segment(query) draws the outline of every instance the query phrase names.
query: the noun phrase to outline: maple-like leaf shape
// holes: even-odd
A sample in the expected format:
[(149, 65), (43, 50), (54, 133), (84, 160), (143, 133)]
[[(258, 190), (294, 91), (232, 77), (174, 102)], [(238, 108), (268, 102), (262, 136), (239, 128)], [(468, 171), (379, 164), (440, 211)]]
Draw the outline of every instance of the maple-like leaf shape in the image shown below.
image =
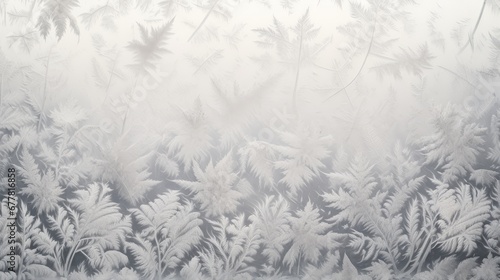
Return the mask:
[(213, 138), (211, 134), (211, 124), (205, 112), (205, 109), (198, 97), (194, 102), (192, 109), (188, 111), (181, 110), (179, 109), (181, 117), (176, 121), (170, 124), (168, 128), (173, 135), (172, 139), (168, 142), (167, 147), (169, 154), (175, 154), (176, 159), (182, 162), (184, 166), (184, 172), (188, 172), (196, 161), (202, 161), (208, 156), (210, 148), (212, 148), (212, 143)]
[(200, 204), (200, 209), (206, 211), (209, 216), (215, 216), (232, 213), (237, 209), (240, 200), (246, 196), (250, 190), (250, 183), (244, 179), (239, 179), (239, 176), (235, 169), (231, 151), (215, 165), (210, 161), (203, 172), (196, 161), (193, 165), (193, 169), (197, 182), (181, 180), (176, 180), (172, 181), (194, 194), (194, 200)]
[(284, 156), (283, 160), (276, 161), (275, 165), (277, 169), (281, 170), (284, 175), (280, 182), (285, 184), (290, 190), (293, 196), (314, 178), (320, 175), (320, 170), (325, 167), (323, 161), (330, 153), (329, 149), (332, 139), (330, 135), (323, 135), (319, 129), (307, 127), (303, 124), (295, 133), (283, 132), (281, 137), (287, 146), (277, 146), (276, 150)]
[[(284, 265), (288, 265), (290, 272), (296, 264), (301, 261), (305, 261), (314, 264), (318, 262), (320, 255), (320, 250), (325, 248), (330, 249), (334, 247), (336, 243), (334, 238), (336, 238), (336, 234), (328, 231), (330, 229), (331, 225), (325, 222), (323, 222), (318, 209), (309, 201), (303, 209), (296, 212), (296, 216), (290, 218), (291, 229), (293, 233), (292, 245), (283, 258)], [(300, 263), (297, 269), (300, 273), (301, 268)]]

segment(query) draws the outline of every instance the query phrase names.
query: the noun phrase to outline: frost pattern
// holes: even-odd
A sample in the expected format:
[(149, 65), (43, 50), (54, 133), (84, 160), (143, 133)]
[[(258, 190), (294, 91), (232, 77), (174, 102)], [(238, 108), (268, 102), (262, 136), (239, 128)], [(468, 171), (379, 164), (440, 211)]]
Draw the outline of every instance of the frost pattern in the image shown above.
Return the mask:
[[(388, 0), (283, 0), (277, 1), (255, 0), (120, 0), (98, 1), (57, 0), (0, 1), (0, 172), (15, 167), (17, 179), (16, 273), (10, 271), (7, 187), (0, 188), (0, 279), (360, 279), (464, 279), (487, 280), (500, 279), (500, 27), (498, 20), (500, 1), (439, 1), (435, 3)], [(0, 176), (0, 185), (7, 186), (6, 176)]]

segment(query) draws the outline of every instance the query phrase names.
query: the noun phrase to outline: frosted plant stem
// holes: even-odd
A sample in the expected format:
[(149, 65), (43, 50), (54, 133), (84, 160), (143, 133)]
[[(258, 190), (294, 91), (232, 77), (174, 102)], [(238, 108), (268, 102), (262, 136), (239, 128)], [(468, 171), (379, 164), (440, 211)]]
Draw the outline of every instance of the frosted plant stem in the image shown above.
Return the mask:
[(6, 26), (7, 24), (7, 13), (6, 4), (4, 1), (3, 5), (3, 9), (2, 7), (3, 13), (3, 25)]
[(43, 114), (47, 96), (47, 82), (49, 71), (49, 67), (52, 50), (52, 48), (51, 46), (48, 56), (47, 61), (45, 74), (44, 81), (43, 96), (42, 103), (40, 111), (39, 122), (38, 121), (37, 131), (39, 132), (41, 127), (42, 117), (43, 119)]
[[(123, 134), (125, 130), (126, 121), (130, 110), (130, 106), (127, 106), (127, 110), (126, 110), (122, 125), (121, 133), (123, 136)], [(133, 93), (137, 85), (137, 84), (139, 77), (138, 75), (137, 77), (131, 92)]]
[(0, 84), (0, 108), (2, 104), (3, 85), (4, 87), (4, 74), (3, 72), (1, 77)]
[(188, 42), (192, 39), (199, 30), (204, 24), (220, 0), (216, 0), (212, 5), (207, 13), (203, 19), (191, 35), (188, 40)]
[(154, 233), (157, 250), (158, 262), (157, 266), (158, 265), (157, 279), (160, 280), (161, 280), (162, 271), (162, 258), (161, 254), (160, 243), (158, 239), (158, 235), (156, 231), (156, 229)]
[(77, 240), (76, 245), (71, 248), (68, 254), (64, 267), (64, 275), (66, 278), (69, 274), (70, 267), (72, 262), (72, 260), (80, 243), (80, 237), (78, 237), (78, 242)]
[(105, 93), (105, 97), (103, 101), (103, 105), (107, 99), (109, 95), (109, 90), (113, 76), (114, 76), (114, 72), (116, 67), (116, 62), (118, 58), (118, 53), (117, 53), (114, 60), (113, 61), (110, 77), (108, 81)]
[(325, 102), (339, 93), (343, 91), (353, 83), (354, 83), (362, 71), (371, 52), (371, 49), (373, 44), (374, 36), (376, 28), (377, 22), (375, 22), (372, 33), (369, 46), (365, 56), (362, 64), (358, 71), (351, 81), (342, 88), (337, 91), (324, 100)]
[(303, 41), (302, 30), (301, 31), (301, 35), (300, 40), (299, 51), (298, 55), (297, 68), (295, 78), (293, 93), (293, 109), (296, 116), (298, 116), (297, 101), (297, 92), (298, 82), (300, 75), (300, 71), (301, 57)]
[(418, 254), (416, 260), (417, 260), (413, 266), (412, 267), (410, 271), (412, 273), (415, 268), (417, 269), (417, 273), (420, 272), (426, 259), (432, 248), (432, 239), (434, 232), (434, 228), (435, 218), (437, 217), (432, 217), (431, 221), (430, 222), (430, 228), (427, 236), (423, 244), (422, 250), (419, 252), (423, 252), (422, 254)]
[(474, 36), (476, 32), (483, 15), (487, 0), (484, 0), (483, 3), (480, 13), (477, 20), (474, 28), (469, 38), (468, 42), (466, 42), (459, 52), (460, 55), (465, 49), (466, 49), (469, 44), (473, 49), (473, 44)]
[(473, 88), (477, 90), (478, 88), (473, 84), (465, 78), (453, 71), (449, 69), (442, 66), (437, 66), (440, 68), (454, 75), (455, 76), (468, 84)]
[(300, 269), (302, 256), (302, 252), (299, 248), (299, 254), (297, 264), (297, 277), (300, 277)]
[(432, 234), (429, 234), (426, 241), (429, 244), (426, 244), (426, 248), (424, 253), (423, 253), (422, 257), (419, 262), (418, 268), (417, 269), (417, 273), (421, 272), (421, 271), (426, 259), (432, 248), (432, 244), (431, 239)]
[[(347, 88), (344, 88), (344, 91), (346, 96), (348, 100), (350, 105), (351, 105), (351, 108), (354, 108), (354, 106), (350, 98), (348, 93)], [(337, 71), (336, 69), (336, 73), (339, 79), (341, 84), (343, 85), (344, 83), (342, 78), (338, 69), (341, 69), (337, 66), (339, 65), (336, 65)]]
[(126, 109), (128, 110), (126, 110), (122, 124), (121, 135), (123, 135), (125, 128), (125, 126), (127, 118), (129, 112), (129, 108)]

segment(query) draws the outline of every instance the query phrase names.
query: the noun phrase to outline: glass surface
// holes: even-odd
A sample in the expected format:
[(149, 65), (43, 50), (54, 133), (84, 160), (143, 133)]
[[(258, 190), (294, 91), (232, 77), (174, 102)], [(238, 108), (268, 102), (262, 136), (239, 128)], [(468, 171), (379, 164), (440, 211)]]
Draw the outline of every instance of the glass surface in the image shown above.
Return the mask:
[(328, 0), (112, 0), (106, 1), (50, 0), (0, 1), (0, 279), (456, 279), (500, 279), (500, 1)]

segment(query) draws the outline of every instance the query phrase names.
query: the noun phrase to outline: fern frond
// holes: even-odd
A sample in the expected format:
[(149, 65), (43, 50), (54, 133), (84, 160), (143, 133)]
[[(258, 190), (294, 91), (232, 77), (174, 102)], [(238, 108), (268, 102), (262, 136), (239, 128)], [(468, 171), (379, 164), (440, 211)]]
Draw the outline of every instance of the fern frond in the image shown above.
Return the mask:
[(384, 73), (393, 75), (395, 78), (402, 79), (402, 70), (405, 70), (411, 74), (418, 76), (421, 76), (425, 69), (430, 69), (431, 66), (430, 61), (434, 58), (431, 54), (427, 45), (423, 45), (416, 51), (410, 49), (406, 50), (401, 48), (401, 53), (394, 56), (396, 57), (390, 59), (390, 62), (373, 67), (372, 68), (377, 70), (377, 71), (381, 78)]
[(292, 240), (293, 236), (291, 233), (290, 221), (291, 215), (288, 202), (282, 197), (266, 196), (265, 201), (255, 208), (255, 213), (249, 217), (250, 220), (260, 231), (263, 241), (265, 247), (262, 253), (267, 257), (269, 264), (274, 264), (279, 261), (286, 245)]
[[(329, 249), (334, 248), (336, 244), (335, 240), (336, 236), (333, 232), (329, 232), (331, 225), (322, 221), (319, 210), (309, 201), (303, 209), (296, 212), (296, 216), (290, 218), (291, 229), (293, 233), (293, 238), (292, 245), (283, 258), (283, 263), (288, 266), (290, 271), (291, 271), (296, 264), (301, 261), (309, 262), (316, 265), (320, 256), (320, 250), (324, 248)], [(299, 275), (302, 267), (298, 265), (297, 269)]]
[(10, 107), (3, 107), (0, 113), (0, 128), (12, 130), (19, 130), (22, 126), (27, 126), (32, 123), (36, 120), (33, 116), (21, 108), (17, 108), (8, 106)]
[(158, 3), (161, 8), (166, 16), (168, 17), (172, 13), (179, 9), (187, 11), (190, 11), (192, 8), (189, 1), (185, 0), (165, 0)]
[(149, 190), (160, 183), (160, 181), (151, 179), (150, 163), (153, 153), (151, 150), (152, 146), (151, 142), (146, 142), (151, 144), (151, 145), (139, 145), (139, 143), (147, 143), (140, 139), (133, 139), (133, 133), (129, 132), (110, 143), (104, 151), (104, 160), (100, 164), (101, 170), (98, 171), (104, 180), (108, 180), (114, 183), (118, 188), (118, 194), (126, 201), (133, 204), (136, 204), (141, 201)]
[(9, 46), (17, 45), (18, 47), (28, 53), (30, 53), (31, 50), (38, 41), (38, 38), (36, 30), (32, 29), (25, 29), (27, 30), (23, 30), (15, 32), (11, 35), (7, 37), (9, 42)]
[(171, 32), (174, 18), (167, 23), (160, 27), (149, 30), (144, 26), (139, 24), (139, 28), (141, 36), (141, 40), (134, 40), (129, 44), (128, 48), (132, 50), (136, 58), (136, 63), (131, 66), (137, 69), (143, 69), (147, 71), (154, 69), (155, 63), (161, 58), (162, 54), (171, 52), (166, 47), (168, 39), (172, 34)]
[(500, 109), (496, 114), (492, 115), (490, 127), (490, 130), (493, 146), (489, 148), (488, 154), (487, 158), (493, 161), (494, 161), (498, 164), (500, 164)]
[(215, 235), (208, 237), (209, 249), (200, 255), (200, 259), (203, 261), (203, 266), (210, 276), (216, 279), (222, 279), (226, 278), (231, 279), (242, 279), (249, 278), (257, 270), (251, 265), (255, 260), (256, 255), (261, 243), (261, 237), (259, 232), (253, 224), (247, 225), (244, 215), (240, 215), (230, 221), (227, 217), (222, 217), (215, 221), (211, 221)]
[[(139, 265), (139, 269), (148, 277), (152, 275), (159, 277), (166, 274), (169, 269), (175, 269), (192, 248), (201, 241), (202, 232), (200, 226), (203, 222), (199, 218), (200, 214), (194, 211), (192, 204), (188, 203), (183, 205), (180, 201), (179, 193), (174, 191), (169, 191), (148, 204), (142, 205), (138, 208), (131, 210), (134, 217), (142, 230), (141, 234), (137, 234), (133, 243), (129, 245), (129, 249), (133, 252), (134, 258)], [(145, 256), (148, 261), (144, 261)]]
[(199, 72), (210, 72), (210, 69), (213, 67), (224, 57), (223, 54), (224, 53), (222, 49), (219, 49), (212, 52), (207, 56), (202, 57), (202, 58), (195, 57), (191, 57), (190, 59), (193, 64), (196, 68), (196, 69), (193, 73), (193, 75), (195, 75)]
[(135, 268), (139, 270), (144, 278), (150, 279), (155, 276), (155, 274), (157, 271), (157, 266), (156, 266), (158, 258), (157, 253), (154, 249), (152, 243), (144, 238), (138, 235), (133, 238), (134, 242), (131, 242), (126, 245), (128, 253), (129, 251), (132, 258), (135, 262)]
[(322, 135), (319, 129), (307, 127), (306, 129), (305, 124), (294, 133), (282, 133), (281, 137), (288, 146), (279, 146), (275, 149), (284, 156), (283, 160), (276, 161), (275, 165), (277, 169), (281, 170), (284, 175), (280, 182), (285, 183), (294, 197), (301, 188), (302, 188), (315, 177), (319, 176), (320, 172), (325, 166), (322, 161), (329, 156), (329, 149), (332, 139), (330, 135)]
[(497, 181), (497, 177), (500, 173), (492, 170), (484, 169), (479, 169), (471, 172), (469, 180), (473, 180), (476, 184), (480, 184), (484, 186), (486, 186), (494, 183)]
[(490, 202), (484, 190), (473, 189), (468, 185), (461, 184), (460, 188), (455, 194), (456, 203), (458, 203), (458, 209), (454, 214), (452, 220), (439, 224), (442, 230), (438, 237), (438, 244), (445, 252), (454, 253), (452, 252), (463, 251), (470, 255), (477, 246), (477, 242), (480, 238), (483, 231), (483, 223), (490, 217)]
[(83, 23), (86, 24), (87, 28), (88, 29), (97, 22), (107, 16), (113, 16), (119, 13), (118, 12), (117, 10), (116, 10), (111, 6), (107, 4), (106, 5), (95, 8), (94, 8), (88, 12), (84, 13), (83, 12), (80, 16), (81, 18)]
[(437, 131), (433, 135), (421, 138), (421, 143), (425, 146), (420, 150), (427, 156), (426, 163), (437, 162), (438, 167), (443, 166), (444, 170), (443, 175), (444, 182), (450, 182), (455, 180), (461, 175), (465, 175), (466, 172), (472, 171), (478, 155), (483, 150), (482, 146), (485, 142), (483, 135), (487, 129), (475, 123), (468, 124), (464, 121), (465, 117), (456, 107), (449, 105), (442, 108), (434, 120), (434, 125)]
[(285, 55), (290, 52), (292, 45), (290, 41), (290, 35), (288, 29), (275, 17), (273, 17), (273, 23), (272, 27), (255, 29), (253, 31), (257, 33), (262, 40), (256, 42), (261, 46), (268, 47), (272, 47), (276, 46), (277, 51)]
[(37, 22), (37, 26), (39, 29), (42, 36), (46, 39), (53, 25), (56, 30), (56, 35), (58, 38), (60, 40), (66, 31), (67, 25), (67, 21), (75, 34), (79, 35), (80, 31), (75, 18), (71, 13), (73, 8), (78, 7), (78, 0), (49, 0), (45, 2), (45, 3)]
[(324, 200), (328, 203), (328, 207), (336, 208), (341, 211), (341, 212), (331, 219), (335, 223), (347, 220), (354, 224), (358, 224), (366, 213), (373, 212), (367, 208), (369, 207), (366, 202), (369, 202), (377, 183), (372, 175), (373, 166), (364, 158), (360, 156), (357, 156), (348, 168), (348, 172), (340, 173), (333, 173), (329, 174), (330, 180), (333, 186), (336, 191), (322, 195)]
[(156, 159), (156, 166), (157, 166), (162, 169), (160, 170), (170, 176), (175, 177), (179, 176), (179, 168), (178, 164), (174, 160), (170, 159), (168, 155), (162, 153), (158, 155)]
[(0, 133), (0, 155), (6, 155), (11, 152), (15, 150), (15, 148), (19, 145), (21, 138), (19, 135), (12, 135), (10, 136), (1, 132)]
[(74, 191), (77, 198), (73, 199), (68, 199), (68, 201), (80, 214), (78, 221), (78, 226), (79, 236), (86, 237), (98, 238), (98, 244), (104, 244), (106, 248), (116, 248), (119, 244), (119, 240), (129, 232), (131, 228), (131, 222), (130, 218), (121, 214), (118, 204), (111, 200), (111, 190), (107, 184), (99, 184), (95, 183), (89, 185), (87, 189)]
[(56, 272), (49, 267), (49, 264), (55, 261), (53, 249), (55, 248), (55, 241), (48, 239), (47, 242), (38, 242), (44, 238), (41, 238), (43, 235), (41, 220), (35, 217), (30, 214), (27, 206), (22, 201), (19, 206), (19, 210), (17, 214), (18, 220), (19, 234), (17, 242), (19, 242), (18, 246), (21, 253), (20, 256), (20, 261), (17, 274), (19, 279), (44, 278), (56, 277)]
[(42, 212), (49, 212), (55, 209), (60, 201), (63, 199), (61, 197), (63, 190), (59, 184), (52, 169), (47, 170), (45, 174), (40, 173), (38, 165), (35, 161), (35, 158), (30, 154), (28, 150), (24, 149), (20, 160), (21, 166), (15, 166), (20, 172), (22, 179), (27, 185), (27, 187), (21, 190), (20, 193), (29, 196), (33, 199), (34, 207)]
[(246, 146), (240, 148), (239, 152), (241, 164), (242, 169), (250, 168), (250, 170), (259, 180), (259, 185), (268, 186), (268, 187), (273, 186), (274, 182), (274, 163), (276, 156), (274, 149), (269, 145), (265, 142), (259, 141), (249, 142)]
[(200, 263), (200, 258), (196, 256), (195, 255), (188, 263), (184, 265), (180, 272), (180, 276), (184, 279), (189, 280), (187, 279), (199, 280), (203, 280), (207, 279), (204, 275), (202, 271), (202, 266)]

